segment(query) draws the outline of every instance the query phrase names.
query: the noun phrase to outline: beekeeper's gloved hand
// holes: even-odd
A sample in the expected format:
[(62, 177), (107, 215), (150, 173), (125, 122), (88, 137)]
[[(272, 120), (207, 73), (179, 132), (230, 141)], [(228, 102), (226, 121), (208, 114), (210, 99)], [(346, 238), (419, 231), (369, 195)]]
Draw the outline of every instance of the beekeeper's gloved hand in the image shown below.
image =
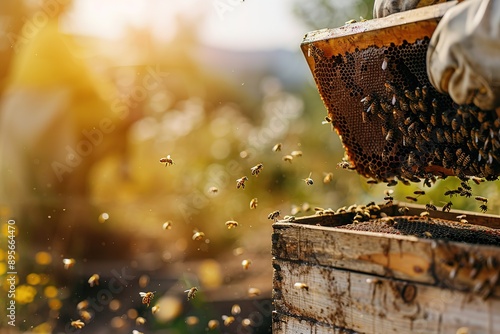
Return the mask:
[(500, 0), (468, 0), (458, 4), (447, 11), (438, 25), (431, 39), (427, 54), (427, 68), (429, 80), (438, 91), (449, 93), (452, 99), (458, 104), (473, 103), (480, 108), (492, 110), (500, 107)]
[(373, 13), (373, 18), (379, 18), (387, 16), (391, 14), (409, 10), (439, 3), (447, 1), (445, 0), (375, 0), (374, 4)]
[[(500, 0), (468, 0), (458, 4), (447, 11), (438, 25), (431, 39), (427, 55), (427, 68), (429, 80), (438, 91), (448, 93), (455, 102), (459, 104), (473, 103), (482, 109), (495, 109), (500, 107)], [(375, 19), (395, 13), (445, 1), (433, 0), (375, 0), (373, 15)]]

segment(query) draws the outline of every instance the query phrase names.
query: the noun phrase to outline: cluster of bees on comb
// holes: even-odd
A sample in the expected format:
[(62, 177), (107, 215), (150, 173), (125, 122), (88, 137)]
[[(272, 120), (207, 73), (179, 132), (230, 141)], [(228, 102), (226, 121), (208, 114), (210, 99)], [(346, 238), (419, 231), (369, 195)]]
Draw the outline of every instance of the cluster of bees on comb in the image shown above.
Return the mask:
[[(496, 180), (500, 172), (500, 119), (494, 111), (483, 111), (472, 105), (459, 105), (451, 104), (451, 108), (446, 108), (442, 98), (435, 98), (437, 94), (434, 89), (426, 86), (417, 87), (413, 90), (400, 90), (390, 82), (385, 82), (385, 88), (389, 99), (374, 94), (370, 94), (360, 100), (363, 105), (363, 121), (367, 122), (369, 118), (378, 117), (383, 121), (381, 130), (386, 142), (381, 157), (383, 161), (391, 158), (395, 151), (399, 151), (399, 179), (420, 182), (421, 179), (430, 180), (433, 174), (429, 172), (429, 167), (438, 166), (437, 174), (443, 176), (453, 174), (464, 180), (469, 175), (481, 177), (487, 180)], [(374, 175), (383, 179), (385, 175)]]

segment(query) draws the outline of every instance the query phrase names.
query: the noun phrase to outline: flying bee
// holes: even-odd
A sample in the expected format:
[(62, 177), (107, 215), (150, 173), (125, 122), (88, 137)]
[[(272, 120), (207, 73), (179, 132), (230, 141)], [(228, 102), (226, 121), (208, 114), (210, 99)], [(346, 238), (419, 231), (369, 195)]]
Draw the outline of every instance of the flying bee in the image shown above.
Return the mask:
[(313, 185), (314, 182), (312, 178), (311, 179), (312, 171), (306, 179), (303, 179), (303, 180), (306, 184), (307, 185)]
[(451, 208), (453, 204), (450, 200), (449, 202), (445, 203), (445, 204), (442, 208), (442, 212), (450, 212)]
[(417, 190), (412, 193), (418, 196), (425, 195), (425, 191), (421, 190)]
[(413, 202), (417, 202), (419, 200), (415, 197), (409, 196), (406, 196), (406, 199)]
[(272, 151), (276, 152), (281, 151), (282, 147), (282, 143), (278, 143), (274, 145), (272, 149)]
[(268, 219), (272, 220), (277, 221), (279, 216), (280, 216), (280, 210), (277, 210), (272, 212), (268, 215)]
[(198, 231), (194, 230), (196, 231), (193, 231), (193, 234), (192, 239), (195, 241), (199, 241), (203, 239), (204, 239), (205, 235), (204, 232)]
[(64, 259), (63, 260), (64, 268), (67, 269), (69, 269), (74, 266), (76, 262), (75, 259), (71, 258), (66, 258)]
[(257, 198), (253, 198), (250, 202), (250, 209), (253, 209), (257, 208), (258, 204), (258, 200)]
[(154, 295), (156, 292), (156, 291), (154, 292), (139, 292), (139, 294), (142, 298), (142, 304), (146, 304), (148, 308), (151, 302), (154, 297)]
[(478, 185), (483, 182), (484, 182), (484, 179), (474, 176), (470, 177), (471, 180), (477, 185)]
[(187, 293), (187, 299), (188, 301), (194, 298), (195, 298), (196, 294), (198, 290), (198, 288), (196, 287), (192, 287), (189, 289), (184, 291), (184, 293)]
[(300, 157), (302, 157), (303, 153), (302, 151), (296, 150), (297, 151), (293, 151), (289, 154), (295, 158)]
[(228, 222), (227, 220), (225, 224), (228, 229), (232, 229), (238, 227), (239, 223), (237, 221), (229, 220)]
[(245, 182), (248, 181), (248, 178), (245, 176), (242, 177), (236, 180), (236, 186), (238, 190), (241, 187), (243, 190), (245, 187)]
[(79, 319), (75, 321), (71, 321), (71, 326), (75, 327), (73, 328), (82, 329), (85, 325), (85, 323)]
[(366, 182), (366, 183), (371, 185), (374, 184), (378, 184), (378, 181), (374, 179), (368, 179)]
[(252, 262), (252, 261), (248, 259), (243, 259), (245, 260), (242, 260), (241, 264), (243, 268), (243, 269), (248, 270)]
[(208, 191), (208, 192), (213, 194), (218, 193), (218, 188), (214, 186), (213, 186), (209, 188)]
[(293, 159), (293, 156), (291, 155), (286, 155), (282, 157), (283, 161), (287, 162), (292, 163)]
[(333, 175), (334, 177), (333, 173), (329, 172), (328, 173), (324, 173), (323, 183), (327, 184), (331, 182), (333, 179)]
[(93, 274), (88, 280), (89, 285), (92, 287), (95, 285), (99, 285), (99, 280), (100, 276), (97, 274)]
[(483, 204), (479, 206), (481, 207), (480, 208), (481, 212), (485, 213), (485, 211), (486, 213), (488, 209), (487, 204)]
[(174, 162), (169, 154), (168, 156), (167, 154), (167, 157), (162, 158), (158, 161), (161, 163), (165, 163), (165, 166), (173, 165), (174, 163)]
[(262, 171), (263, 167), (263, 165), (264, 164), (260, 163), (255, 166), (251, 168), (251, 171), (252, 175), (258, 176), (258, 174)]
[(329, 116), (325, 116), (324, 121), (322, 121), (322, 124), (325, 124), (332, 123), (332, 120)]
[(488, 199), (484, 197), (478, 196), (477, 197), (476, 195), (475, 200), (482, 202), (486, 204), (488, 201)]

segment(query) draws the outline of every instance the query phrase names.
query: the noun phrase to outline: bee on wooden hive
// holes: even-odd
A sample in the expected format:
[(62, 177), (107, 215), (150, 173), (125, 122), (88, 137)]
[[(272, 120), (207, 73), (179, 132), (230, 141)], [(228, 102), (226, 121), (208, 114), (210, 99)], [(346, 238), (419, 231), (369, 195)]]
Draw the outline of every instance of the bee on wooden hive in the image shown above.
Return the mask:
[(250, 209), (254, 209), (257, 208), (258, 204), (258, 200), (257, 198), (253, 198), (250, 202)]
[(449, 202), (445, 203), (445, 204), (442, 208), (442, 212), (448, 212), (450, 211), (453, 204), (450, 200)]
[(402, 215), (406, 215), (409, 211), (410, 209), (407, 207), (402, 207), (398, 209), (398, 212)]
[(304, 290), (308, 291), (309, 288), (307, 284), (301, 282), (297, 282), (294, 284), (294, 288), (297, 289)]
[(420, 213), (420, 217), (425, 218), (429, 218), (430, 214), (428, 211), (424, 211)]
[(154, 292), (139, 292), (139, 294), (142, 298), (142, 304), (146, 304), (148, 308), (151, 302), (154, 297), (154, 295), (156, 292), (156, 291)]
[(93, 274), (88, 280), (89, 285), (92, 287), (95, 285), (99, 285), (99, 278), (100, 278), (98, 274)]
[(276, 152), (281, 151), (282, 147), (282, 143), (278, 143), (274, 145), (272, 149), (272, 151)]
[(187, 293), (187, 299), (188, 301), (194, 298), (195, 298), (196, 294), (198, 290), (198, 288), (196, 287), (192, 287), (189, 289), (184, 291), (184, 293)]
[(248, 178), (245, 176), (242, 177), (236, 180), (236, 186), (238, 190), (241, 187), (243, 190), (245, 187), (245, 182), (248, 181)]
[(312, 173), (312, 171), (306, 179), (303, 179), (303, 180), (306, 184), (307, 185), (313, 185), (314, 183), (313, 179), (311, 177)]
[(261, 172), (263, 168), (263, 164), (261, 163), (258, 164), (251, 168), (251, 174), (257, 176)]
[(168, 156), (160, 159), (160, 163), (165, 163), (165, 166), (173, 165), (174, 163), (174, 162), (171, 157), (170, 155), (166, 155)]
[(272, 220), (277, 221), (279, 216), (280, 216), (280, 210), (277, 210), (272, 212), (268, 215), (268, 219)]
[(75, 321), (71, 321), (71, 326), (75, 327), (73, 328), (82, 329), (85, 325), (86, 324), (79, 319)]

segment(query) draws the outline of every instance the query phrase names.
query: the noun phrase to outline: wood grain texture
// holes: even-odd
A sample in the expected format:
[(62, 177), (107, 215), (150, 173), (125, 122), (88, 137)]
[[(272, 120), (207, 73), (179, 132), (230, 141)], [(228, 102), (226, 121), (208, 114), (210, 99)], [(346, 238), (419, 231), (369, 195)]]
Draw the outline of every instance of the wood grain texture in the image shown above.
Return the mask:
[[(429, 285), (379, 277), (375, 278), (371, 275), (345, 270), (328, 268), (317, 265), (274, 259), (275, 274), (273, 291), (275, 308), (273, 327), (274, 333), (333, 333), (340, 332), (377, 333), (456, 333), (460, 327), (467, 327), (470, 333), (500, 333), (500, 300), (495, 297), (485, 300), (480, 297), (469, 293), (441, 288)], [(293, 286), (299, 281), (307, 285), (307, 289), (298, 289)]]

